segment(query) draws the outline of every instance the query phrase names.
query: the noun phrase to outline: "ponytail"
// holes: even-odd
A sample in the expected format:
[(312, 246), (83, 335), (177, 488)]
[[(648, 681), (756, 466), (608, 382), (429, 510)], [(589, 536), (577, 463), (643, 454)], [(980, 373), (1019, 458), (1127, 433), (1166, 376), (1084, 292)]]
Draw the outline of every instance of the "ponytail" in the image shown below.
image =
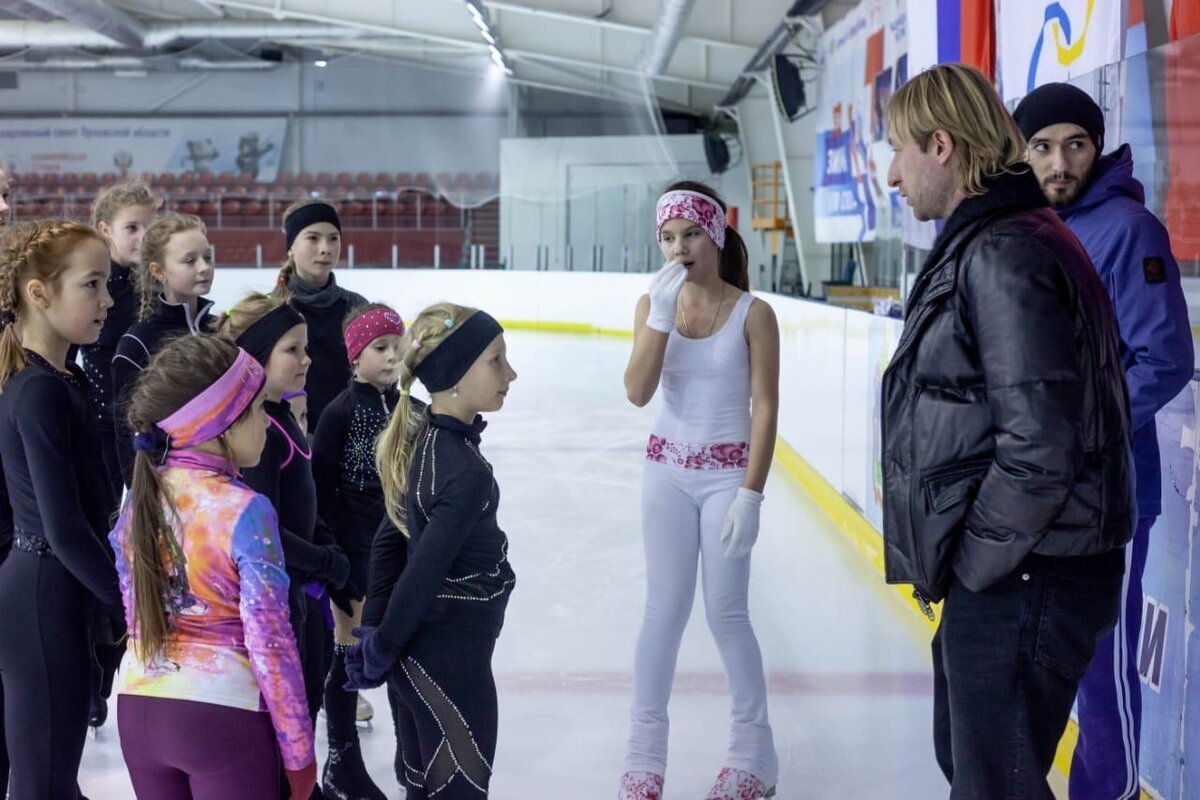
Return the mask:
[(405, 359), (400, 368), (401, 402), (392, 414), (387, 426), (379, 438), (376, 447), (376, 464), (384, 496), (387, 515), (405, 537), (409, 536), (404, 502), (407, 486), (408, 470), (412, 460), (415, 441), (427, 422), (426, 416), (417, 410), (409, 400), (409, 392), (414, 381), (414, 376)]
[(23, 346), (16, 331), (16, 324), (14, 319), (4, 324), (4, 329), (0, 337), (0, 392), (8, 379), (25, 367), (27, 362)]
[(748, 268), (748, 253), (744, 241), (738, 232), (732, 226), (726, 228), (724, 246), (720, 252), (718, 271), (721, 279), (743, 291), (750, 291)]
[(403, 341), (399, 378), (401, 402), (392, 415), (376, 446), (376, 465), (384, 495), (388, 517), (407, 538), (408, 532), (404, 503), (415, 442), (427, 424), (427, 415), (415, 409), (409, 398), (409, 392), (415, 380), (415, 371), (420, 364), (433, 350), (474, 313), (476, 309), (447, 303), (427, 307), (412, 322)]
[[(172, 527), (166, 518), (163, 506), (172, 507), (161, 477), (151, 454), (139, 450), (135, 455), (130, 494), (127, 529), (133, 580), (134, 612), (137, 628), (134, 646), (136, 654), (143, 663), (148, 663), (161, 651), (166, 641), (169, 627), (168, 613), (163, 600), (168, 594), (169, 571), (164, 559), (173, 557), (181, 550)], [(172, 571), (183, 571), (183, 564), (172, 563)]]
[(270, 293), (271, 297), (278, 300), (285, 301), (289, 300), (291, 296), (291, 291), (289, 287), (289, 282), (296, 271), (296, 266), (294, 258), (289, 252), (286, 260), (278, 274), (275, 286)]

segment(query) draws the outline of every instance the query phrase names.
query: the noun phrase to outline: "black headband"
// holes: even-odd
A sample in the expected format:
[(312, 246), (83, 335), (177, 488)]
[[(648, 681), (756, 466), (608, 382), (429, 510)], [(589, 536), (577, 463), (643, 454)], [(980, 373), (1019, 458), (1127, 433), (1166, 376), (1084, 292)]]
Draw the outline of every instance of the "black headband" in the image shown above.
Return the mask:
[(303, 230), (311, 225), (323, 222), (331, 223), (340, 233), (342, 228), (337, 212), (330, 204), (322, 203), (314, 203), (301, 207), (288, 216), (284, 222), (285, 240), (285, 249), (290, 249), (294, 241)]
[(289, 303), (285, 303), (273, 309), (260, 319), (250, 326), (237, 337), (236, 344), (246, 351), (265, 367), (268, 359), (277, 342), (290, 330), (297, 325), (306, 323), (304, 317)]
[(430, 393), (444, 391), (453, 387), (462, 379), (475, 361), (498, 335), (503, 333), (503, 327), (486, 312), (476, 311), (435, 348), (414, 370), (415, 375)]

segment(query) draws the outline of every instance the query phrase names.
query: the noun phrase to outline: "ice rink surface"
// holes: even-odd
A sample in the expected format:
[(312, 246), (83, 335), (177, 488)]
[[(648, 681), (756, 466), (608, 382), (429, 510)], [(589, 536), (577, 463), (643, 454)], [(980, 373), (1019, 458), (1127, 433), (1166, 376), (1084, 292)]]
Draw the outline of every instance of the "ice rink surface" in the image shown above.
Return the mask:
[[(511, 541), (510, 559), (519, 577), (494, 662), (500, 694), (500, 731), (491, 796), (497, 800), (585, 800), (613, 798), (622, 763), (630, 696), (633, 647), (641, 616), (645, 582), (639, 512), (639, 482), (645, 443), (657, 404), (639, 410), (625, 400), (622, 377), (631, 342), (612, 338), (514, 332), (507, 335), (511, 363), (519, 374), (505, 409), (491, 416), (481, 449), (493, 464), (501, 490), (500, 521)], [(778, 470), (767, 484), (760, 539), (752, 557), (751, 612), (769, 674), (770, 709), (781, 765), (778, 799), (849, 798), (872, 800), (946, 797), (948, 788), (933, 758), (928, 630), (908, 612), (812, 502)], [(728, 704), (722, 668), (698, 599), (682, 645), (671, 711), (672, 730), (665, 796), (668, 800), (701, 800), (721, 766), (727, 735)], [(114, 708), (98, 739), (89, 736), (79, 783), (91, 800), (123, 800), (134, 796), (121, 758)], [(368, 692), (377, 714), (373, 730), (361, 734), (366, 760), (376, 782), (393, 797), (401, 797), (391, 767), (395, 744), (384, 690)], [(318, 752), (324, 760), (324, 718), (319, 721)]]

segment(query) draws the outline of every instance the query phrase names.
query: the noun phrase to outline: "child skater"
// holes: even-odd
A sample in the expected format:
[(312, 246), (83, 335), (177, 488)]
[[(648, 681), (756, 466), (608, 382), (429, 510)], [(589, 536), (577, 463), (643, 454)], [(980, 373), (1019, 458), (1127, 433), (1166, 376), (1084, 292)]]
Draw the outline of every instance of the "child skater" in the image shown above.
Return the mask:
[[(141, 181), (126, 181), (106, 188), (95, 199), (92, 209), (91, 223), (109, 242), (111, 265), (107, 287), (113, 301), (97, 342), (79, 347), (80, 362), (87, 379), (99, 437), (103, 462), (112, 495), (112, 513), (118, 512), (124, 487), (117, 452), (112, 402), (112, 363), (118, 342), (136, 320), (139, 304), (133, 283), (133, 272), (140, 263), (142, 240), (162, 201)], [(111, 693), (113, 677), (124, 652), (124, 644), (114, 633), (97, 626), (95, 647), (98, 666), (91, 703), (90, 724), (95, 728), (102, 727), (108, 716), (107, 699)]]
[(141, 263), (134, 276), (139, 298), (139, 320), (119, 339), (112, 363), (114, 422), (116, 430), (116, 448), (124, 485), (130, 485), (134, 460), (132, 433), (128, 428), (124, 397), (151, 356), (169, 339), (181, 335), (197, 335), (209, 329), (209, 314), (213, 305), (204, 296), (212, 287), (214, 268), (205, 226), (200, 218), (188, 215), (170, 215), (157, 220), (148, 229), (142, 243)]
[(274, 295), (282, 299), (290, 299), (308, 324), (310, 348), (313, 361), (307, 386), (310, 429), (315, 431), (326, 405), (350, 383), (351, 375), (342, 335), (343, 322), (351, 308), (367, 304), (365, 297), (338, 286), (333, 271), (339, 261), (341, 250), (341, 223), (335, 207), (324, 199), (304, 199), (292, 204), (284, 211), (283, 222), (287, 259), (279, 274)]
[[(487, 796), (497, 737), (497, 698), (490, 662), (516, 576), (507, 560), (507, 539), (495, 520), (500, 496), (490, 465), (478, 450), (485, 423), (479, 413), (498, 411), (516, 374), (508, 364), (502, 327), (487, 313), (444, 303), (422, 311), (410, 328), (399, 373), (402, 401), (378, 444), (377, 463), (389, 518), (410, 537), (410, 561), (399, 577), (378, 627), (360, 627), (353, 632), (359, 640), (347, 656), (348, 688), (363, 689), (379, 685), (392, 675), (408, 713), (402, 726), (400, 747), (408, 766), (408, 800), (478, 798)], [(414, 381), (419, 379), (433, 398), (427, 411), (419, 413), (404, 403)]]
[(725, 224), (725, 204), (705, 185), (684, 181), (670, 186), (657, 203), (657, 236), (666, 263), (636, 307), (634, 348), (624, 377), (628, 398), (639, 407), (648, 403), (662, 382), (663, 405), (648, 442), (642, 489), (642, 512), (647, 580), (645, 616), (636, 647), (631, 725), (619, 799), (660, 800), (667, 760), (668, 704), (680, 642), (693, 602), (699, 559), (708, 623), (722, 657), (732, 697), (731, 735), (727, 757), (706, 800), (755, 800), (773, 795), (779, 767), (767, 714), (767, 695), (760, 650), (748, 616), (749, 553), (757, 537), (763, 490), (773, 454), (777, 420), (779, 334), (772, 308), (749, 293), (746, 249), (739, 235)]
[(128, 400), (129, 425), (135, 432), (135, 472), (127, 501), (112, 533), (130, 637), (119, 680), (117, 712), (122, 751), (137, 797), (158, 800), (217, 800), (278, 797), (281, 760), (292, 796), (308, 798), (317, 779), (314, 746), (297, 649), (288, 622), (288, 585), (273, 506), (241, 481), (239, 469), (256, 465), (265, 441), (265, 371), (252, 356), (218, 337), (187, 337), (171, 342), (151, 359)]
[(116, 449), (111, 398), (112, 387), (112, 364), (119, 340), (139, 318), (139, 299), (134, 282), (134, 274), (140, 265), (143, 239), (162, 202), (145, 184), (139, 181), (128, 181), (108, 187), (97, 196), (92, 208), (91, 224), (108, 239), (111, 256), (111, 270), (107, 286), (113, 301), (99, 338), (95, 343), (80, 347), (81, 364), (89, 383), (90, 394), (95, 411), (105, 468), (110, 478), (115, 504), (119, 503), (124, 487)]
[(0, 449), (5, 495), (0, 500), (0, 515), (8, 529), (0, 548), (9, 550), (0, 565), (0, 677), (6, 702), (6, 749), (11, 762), (9, 800), (56, 800), (77, 797), (77, 777), (88, 724), (93, 660), (89, 627), (96, 607), (119, 619), (120, 596), (112, 554), (105, 538), (112, 508), (83, 371), (66, 359), (70, 347), (95, 342), (112, 302), (108, 293), (109, 257), (107, 242), (89, 226), (69, 221), (41, 221), (19, 224), (6, 233), (0, 249)]
[(291, 581), (291, 619), (304, 670), (306, 696), (314, 725), (321, 704), (331, 651), (325, 591), (344, 587), (350, 575), (350, 561), (338, 548), (330, 530), (319, 518), (308, 441), (282, 395), (303, 389), (311, 360), (307, 353), (307, 324), (291, 303), (253, 293), (235, 305), (223, 318), (218, 331), (254, 356), (266, 368), (265, 407), (269, 422), (266, 444), (258, 464), (245, 471), (245, 483), (271, 501), (279, 515), (285, 562)]
[(351, 576), (348, 586), (356, 590), (356, 594), (334, 592), (334, 658), (325, 687), (324, 705), (328, 727), (329, 755), (321, 778), (326, 796), (386, 800), (386, 796), (370, 778), (362, 761), (356, 724), (357, 692), (346, 690), (345, 655), (354, 641), (351, 631), (361, 624), (362, 601), (366, 590), (371, 543), (386, 511), (375, 460), (375, 446), (399, 400), (397, 385), (404, 326), (400, 315), (384, 304), (369, 304), (352, 309), (345, 322), (344, 342), (354, 378), (351, 385), (326, 406), (316, 430), (313, 448), (313, 470), (317, 488), (318, 516), (332, 526), (339, 545), (351, 560)]

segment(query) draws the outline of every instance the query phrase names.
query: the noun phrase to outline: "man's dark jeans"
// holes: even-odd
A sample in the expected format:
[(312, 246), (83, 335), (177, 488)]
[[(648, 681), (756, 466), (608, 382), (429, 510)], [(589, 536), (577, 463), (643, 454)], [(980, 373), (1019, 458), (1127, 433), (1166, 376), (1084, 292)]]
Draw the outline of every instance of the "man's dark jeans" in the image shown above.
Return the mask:
[(1094, 655), (1098, 640), (1113, 629), (1117, 617), (1124, 565), (1123, 549), (1100, 555), (1070, 558), (1028, 557), (1014, 573), (980, 593), (972, 592), (955, 579), (943, 605), (941, 623), (931, 643), (935, 676), (934, 738), (938, 762), (951, 785), (950, 800), (1054, 800), (1047, 779), (1058, 741), (1065, 729), (1079, 682)]

